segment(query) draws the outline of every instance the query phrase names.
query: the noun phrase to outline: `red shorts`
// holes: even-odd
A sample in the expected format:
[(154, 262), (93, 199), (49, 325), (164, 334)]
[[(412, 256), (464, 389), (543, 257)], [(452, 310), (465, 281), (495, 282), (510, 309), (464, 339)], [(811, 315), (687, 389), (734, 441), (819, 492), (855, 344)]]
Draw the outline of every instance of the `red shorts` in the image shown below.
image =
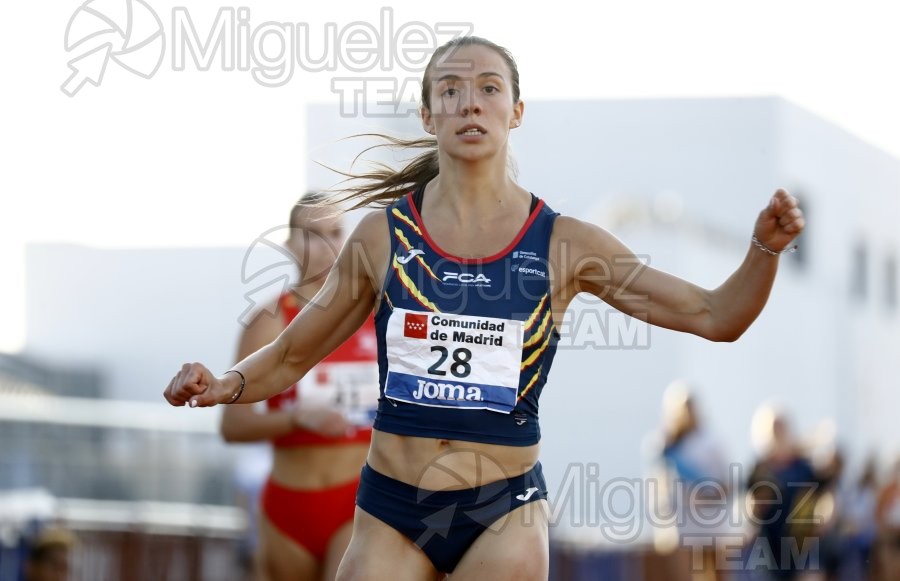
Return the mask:
[(320, 562), (324, 560), (331, 538), (338, 529), (352, 520), (354, 515), (356, 494), (359, 483), (358, 478), (347, 483), (326, 489), (314, 490), (300, 490), (286, 487), (275, 482), (269, 477), (261, 495), (261, 508), (266, 517), (279, 531), (309, 552)]

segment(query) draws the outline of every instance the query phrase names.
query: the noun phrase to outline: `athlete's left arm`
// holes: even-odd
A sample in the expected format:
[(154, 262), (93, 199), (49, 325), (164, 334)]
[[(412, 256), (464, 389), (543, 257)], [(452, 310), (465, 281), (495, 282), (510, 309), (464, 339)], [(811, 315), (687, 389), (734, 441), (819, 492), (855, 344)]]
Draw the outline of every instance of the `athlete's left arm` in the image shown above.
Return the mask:
[[(733, 341), (740, 337), (761, 312), (768, 298), (777, 270), (778, 258), (751, 244), (743, 261), (734, 273), (715, 290), (707, 290), (677, 277), (643, 264), (630, 249), (605, 230), (572, 218), (560, 217), (554, 229), (557, 267), (565, 270), (556, 277), (564, 289), (592, 293), (619, 310), (653, 325), (694, 334), (713, 341)], [(778, 190), (756, 220), (754, 232), (759, 242), (774, 251), (781, 251), (804, 229), (805, 221), (796, 199), (783, 190)], [(572, 248), (570, 252), (560, 250), (566, 246)]]

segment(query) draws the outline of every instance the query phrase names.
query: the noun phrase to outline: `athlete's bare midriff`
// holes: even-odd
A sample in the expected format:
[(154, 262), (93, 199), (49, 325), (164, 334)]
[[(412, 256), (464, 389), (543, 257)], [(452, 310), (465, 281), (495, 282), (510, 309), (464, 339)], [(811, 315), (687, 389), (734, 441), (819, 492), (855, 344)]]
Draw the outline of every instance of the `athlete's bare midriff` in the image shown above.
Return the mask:
[(341, 485), (358, 478), (365, 462), (369, 447), (366, 443), (351, 443), (334, 445), (309, 445), (297, 447), (282, 447), (274, 449), (271, 476), (274, 481), (287, 487), (310, 490), (322, 489)]
[(524, 447), (477, 443), (468, 441), (403, 436), (374, 430), (367, 463), (376, 471), (397, 480), (428, 490), (446, 490), (470, 488), (525, 473), (538, 461), (539, 444)]

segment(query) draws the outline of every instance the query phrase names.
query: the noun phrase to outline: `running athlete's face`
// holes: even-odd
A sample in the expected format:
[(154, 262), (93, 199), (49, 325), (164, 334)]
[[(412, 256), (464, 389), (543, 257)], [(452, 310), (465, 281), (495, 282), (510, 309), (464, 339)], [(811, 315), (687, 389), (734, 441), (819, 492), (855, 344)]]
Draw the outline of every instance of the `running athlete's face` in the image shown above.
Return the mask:
[(514, 102), (509, 68), (503, 58), (489, 47), (474, 45), (453, 49), (430, 70), (430, 109), (423, 108), (423, 123), (425, 130), (437, 136), (439, 149), (454, 157), (471, 160), (500, 155), (504, 164), (509, 130), (521, 122), (524, 106), (523, 102)]
[(322, 284), (335, 260), (344, 240), (343, 224), (341, 218), (324, 216), (325, 211), (313, 209), (303, 209), (298, 223), (301, 227), (292, 229), (291, 234), (286, 243), (287, 247), (297, 259), (301, 272), (302, 284)]

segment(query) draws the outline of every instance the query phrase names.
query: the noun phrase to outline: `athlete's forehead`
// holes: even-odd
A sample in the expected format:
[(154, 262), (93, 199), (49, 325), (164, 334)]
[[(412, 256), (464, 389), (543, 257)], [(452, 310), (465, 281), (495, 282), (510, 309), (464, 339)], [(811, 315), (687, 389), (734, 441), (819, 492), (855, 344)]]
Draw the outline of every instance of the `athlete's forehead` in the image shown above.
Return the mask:
[(435, 82), (448, 81), (458, 81), (471, 80), (472, 78), (485, 79), (494, 77), (502, 80), (504, 78), (501, 73), (493, 71), (485, 71), (474, 75), (462, 76), (455, 73), (446, 73), (435, 79)]
[(444, 80), (472, 80), (477, 78), (496, 77), (503, 79), (508, 79), (510, 75), (509, 68), (503, 58), (495, 51), (487, 47), (475, 45), (455, 48), (442, 55), (434, 64), (431, 76), (435, 83)]

